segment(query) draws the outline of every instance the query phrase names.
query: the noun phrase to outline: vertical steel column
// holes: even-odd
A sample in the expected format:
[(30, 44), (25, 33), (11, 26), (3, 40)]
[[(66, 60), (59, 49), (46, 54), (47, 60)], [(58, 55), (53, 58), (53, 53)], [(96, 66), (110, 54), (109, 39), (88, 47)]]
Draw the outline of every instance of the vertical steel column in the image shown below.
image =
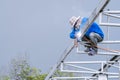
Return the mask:
[(98, 80), (108, 80), (108, 79), (107, 75), (103, 74), (99, 74), (98, 76)]
[(120, 80), (120, 60), (118, 61), (119, 63), (119, 80)]
[[(103, 74), (98, 74), (98, 80), (108, 80), (108, 79), (107, 75), (102, 73)], [(101, 72), (104, 72), (104, 63), (102, 61), (101, 66)], [(105, 66), (108, 67), (108, 66), (109, 65)]]

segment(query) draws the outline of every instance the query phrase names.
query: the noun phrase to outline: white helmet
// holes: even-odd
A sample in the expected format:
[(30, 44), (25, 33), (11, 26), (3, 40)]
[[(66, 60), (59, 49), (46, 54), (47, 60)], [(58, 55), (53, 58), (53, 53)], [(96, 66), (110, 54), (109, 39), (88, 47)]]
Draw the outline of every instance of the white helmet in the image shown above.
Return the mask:
[(80, 16), (78, 16), (78, 17), (72, 16), (69, 21), (69, 22), (73, 27), (76, 23), (80, 18)]

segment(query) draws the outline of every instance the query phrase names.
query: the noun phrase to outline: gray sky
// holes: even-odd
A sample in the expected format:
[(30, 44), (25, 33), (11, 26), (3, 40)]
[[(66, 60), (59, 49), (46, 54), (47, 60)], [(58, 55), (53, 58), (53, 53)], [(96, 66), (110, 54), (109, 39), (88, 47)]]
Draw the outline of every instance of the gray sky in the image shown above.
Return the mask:
[[(55, 64), (63, 52), (65, 48), (71, 44), (72, 44), (72, 40), (69, 38), (70, 26), (68, 22), (69, 18), (74, 15), (77, 16), (89, 16), (100, 0), (0, 0), (0, 66), (1, 64), (0, 69), (1, 68), (11, 62), (9, 61), (17, 56), (18, 56), (22, 55), (26, 53), (28, 55), (29, 61), (31, 65), (38, 68), (42, 70), (42, 72), (48, 72), (51, 67)], [(111, 1), (108, 6), (109, 9), (116, 10), (120, 10), (120, 7), (118, 7), (120, 2), (120, 0), (111, 0)]]

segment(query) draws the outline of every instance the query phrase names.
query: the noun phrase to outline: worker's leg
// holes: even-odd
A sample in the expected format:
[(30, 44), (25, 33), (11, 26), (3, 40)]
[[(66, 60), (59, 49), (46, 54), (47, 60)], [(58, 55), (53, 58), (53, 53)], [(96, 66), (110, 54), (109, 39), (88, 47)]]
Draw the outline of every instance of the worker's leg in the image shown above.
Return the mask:
[(90, 33), (89, 37), (93, 45), (92, 46), (96, 53), (97, 53), (98, 49), (97, 48), (97, 43), (102, 41), (103, 40), (99, 34), (93, 32), (91, 33)]
[(86, 36), (83, 36), (82, 41), (86, 41), (85, 45), (83, 45), (87, 48), (83, 51), (88, 52), (89, 52), (91, 47), (91, 43), (87, 40), (91, 40)]

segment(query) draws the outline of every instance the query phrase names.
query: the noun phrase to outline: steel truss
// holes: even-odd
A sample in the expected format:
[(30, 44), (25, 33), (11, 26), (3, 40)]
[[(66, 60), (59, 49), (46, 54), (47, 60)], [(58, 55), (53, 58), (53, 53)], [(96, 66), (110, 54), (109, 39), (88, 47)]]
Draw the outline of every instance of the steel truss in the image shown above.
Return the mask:
[[(111, 79), (115, 78), (119, 78), (119, 72), (120, 66), (120, 62), (112, 61), (74, 61), (72, 62), (65, 62), (61, 64), (61, 71), (64, 72), (68, 72), (69, 73), (70, 72), (75, 73), (79, 73), (83, 74), (82, 77), (70, 77), (72, 78), (68, 77), (60, 77), (62, 78), (58, 77), (56, 78), (59, 79), (57, 78), (61, 79), (76, 79), (74, 78), (79, 79), (77, 78), (82, 79), (80, 78), (89, 79), (97, 79), (99, 75), (103, 75), (108, 76), (106, 77)], [(109, 69), (111, 68), (107, 69), (107, 72), (104, 68), (104, 64), (105, 66), (107, 64), (109, 67), (110, 65), (112, 69), (113, 68), (119, 69), (115, 72), (110, 72)], [(73, 69), (66, 69), (63, 67), (67, 67), (65, 66), (73, 67)], [(97, 67), (95, 68), (96, 67), (91, 68), (90, 69), (90, 65), (93, 65)], [(90, 76), (94, 74), (97, 74), (96, 78), (95, 76)], [(98, 70), (99, 66), (101, 70), (99, 72)], [(86, 76), (86, 74), (89, 74), (89, 76)], [(85, 73), (85, 77), (84, 75)], [(113, 64), (115, 65), (112, 65)]]
[[(58, 61), (57, 64), (54, 65), (51, 71), (50, 71), (45, 79), (46, 80), (106, 80), (113, 79), (111, 80), (115, 79), (119, 80), (120, 78), (120, 60), (119, 62), (120, 56), (120, 51), (105, 51), (105, 50), (102, 52), (98, 52), (97, 56), (98, 55), (99, 55), (103, 56), (106, 55), (113, 56), (110, 60), (106, 61), (93, 61), (95, 60), (89, 61), (70, 61), (65, 62), (66, 57), (67, 57), (74, 48), (74, 45), (72, 45), (72, 46), (66, 49), (61, 57)], [(103, 10), (110, 0), (102, 0), (102, 1), (97, 8), (95, 8), (92, 14), (89, 18), (88, 22), (86, 24), (84, 29), (82, 29), (82, 36), (84, 35), (86, 31), (94, 20), (96, 19), (100, 12), (99, 23), (102, 26), (119, 27), (120, 25), (119, 23), (111, 23), (108, 21), (104, 23), (103, 21), (102, 23), (102, 16), (105, 15), (110, 17), (114, 17), (115, 18), (120, 19), (120, 16), (115, 15), (118, 14), (120, 14), (120, 11), (106, 11), (102, 12)], [(66, 73), (70, 74), (68, 73), (82, 74), (82, 76), (76, 76), (78, 75), (70, 76), (60, 76), (56, 74), (56, 71), (58, 70), (62, 73)], [(118, 40), (114, 41), (110, 41), (109, 38), (109, 31), (107, 32), (108, 34), (108, 40), (101, 43), (99, 44), (120, 44), (120, 41)], [(85, 52), (81, 50), (81, 49), (80, 47), (76, 48), (77, 52), (77, 53), (81, 54), (85, 54)], [(80, 42), (79, 46), (81, 43), (85, 43), (84, 42)], [(90, 65), (94, 65), (93, 67)]]
[[(97, 56), (98, 55), (100, 55), (105, 56), (103, 55), (114, 56), (108, 61), (88, 61), (72, 62), (68, 62), (64, 63), (68, 65), (66, 66), (71, 66), (73, 67), (80, 68), (84, 69), (84, 71), (80, 70), (81, 71), (77, 70), (78, 71), (72, 70), (62, 70), (65, 71), (71, 72), (70, 71), (79, 73), (88, 74), (92, 74), (92, 78), (90, 75), (89, 78), (90, 79), (88, 79), (88, 76), (83, 76), (86, 77), (87, 77), (87, 79), (88, 80), (107, 80), (111, 79), (111, 80), (115, 79), (119, 80), (120, 78), (120, 60), (119, 62), (120, 56), (120, 51), (115, 51), (117, 50), (111, 51), (107, 51), (103, 50), (103, 52), (98, 52)], [(119, 19), (120, 19), (120, 16), (116, 16), (119, 15), (120, 15), (120, 11), (105, 11), (101, 13), (100, 12), (99, 23), (101, 26), (114, 27), (120, 27), (120, 24), (118, 23), (112, 23), (108, 21), (106, 22), (102, 22), (102, 18), (104, 14), (105, 17), (106, 15), (109, 20), (109, 17), (113, 17)], [(97, 64), (95, 65), (100, 64), (102, 64), (98, 66), (101, 66), (100, 69), (93, 69), (89, 68), (89, 65), (88, 67), (84, 67), (75, 65), (73, 64), (89, 64), (93, 65), (91, 64)], [(114, 45), (116, 44), (120, 44), (120, 41), (119, 40), (113, 41), (109, 40), (109, 32), (108, 30), (107, 33), (108, 40), (106, 41), (101, 42), (100, 44), (110, 44)], [(77, 53), (80, 54), (85, 54), (85, 52), (80, 50), (82, 48), (78, 47), (77, 49)], [(109, 72), (109, 68), (110, 70), (111, 68), (113, 69), (112, 67), (114, 67), (115, 70), (116, 67), (117, 71), (115, 72)], [(82, 42), (81, 40), (80, 44), (84, 44), (86, 42)], [(83, 79), (86, 80), (86, 79), (86, 78)], [(102, 77), (101, 75), (102, 73)]]

